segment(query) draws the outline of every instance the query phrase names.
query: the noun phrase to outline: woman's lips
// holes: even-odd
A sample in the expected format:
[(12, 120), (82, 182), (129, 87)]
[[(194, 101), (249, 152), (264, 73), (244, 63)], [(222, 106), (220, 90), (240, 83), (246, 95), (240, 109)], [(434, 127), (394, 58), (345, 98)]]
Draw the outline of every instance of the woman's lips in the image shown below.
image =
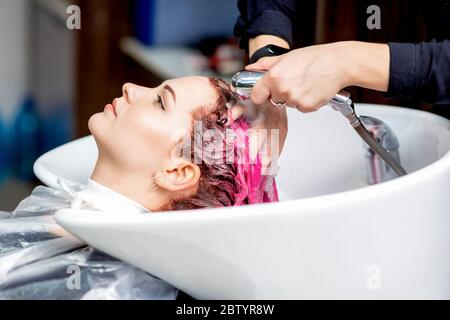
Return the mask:
[(116, 116), (118, 115), (118, 109), (117, 102), (117, 98), (116, 98), (112, 101), (112, 105)]
[(112, 104), (108, 104), (104, 107), (114, 113), (115, 117), (116, 116), (116, 112), (114, 106)]
[(113, 112), (116, 117), (117, 117), (118, 114), (117, 109), (118, 111), (117, 106), (117, 98), (113, 100), (112, 103), (106, 105), (105, 108)]

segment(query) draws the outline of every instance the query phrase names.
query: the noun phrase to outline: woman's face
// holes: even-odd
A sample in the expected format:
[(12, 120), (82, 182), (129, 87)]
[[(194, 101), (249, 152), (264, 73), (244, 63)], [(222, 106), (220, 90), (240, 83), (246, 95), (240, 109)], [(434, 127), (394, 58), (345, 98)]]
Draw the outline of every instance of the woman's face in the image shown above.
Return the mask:
[(217, 101), (217, 94), (207, 77), (188, 77), (165, 81), (156, 88), (143, 87), (128, 83), (123, 86), (123, 95), (115, 100), (110, 104), (106, 105), (103, 112), (93, 115), (89, 121), (89, 128), (95, 139), (99, 150), (99, 157), (104, 157), (119, 169), (129, 173), (144, 174), (152, 175), (171, 158), (174, 147), (183, 135), (191, 132), (192, 124), (191, 113), (200, 107), (211, 106)]

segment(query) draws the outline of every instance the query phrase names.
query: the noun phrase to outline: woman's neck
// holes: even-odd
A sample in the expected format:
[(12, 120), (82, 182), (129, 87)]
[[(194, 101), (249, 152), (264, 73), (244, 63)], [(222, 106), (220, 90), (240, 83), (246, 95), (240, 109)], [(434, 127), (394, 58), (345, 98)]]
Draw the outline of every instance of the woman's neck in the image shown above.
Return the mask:
[(124, 170), (113, 164), (103, 159), (99, 156), (92, 174), (91, 179), (96, 182), (135, 201), (143, 206), (150, 211), (156, 211), (165, 206), (167, 202), (164, 192), (157, 190), (151, 178), (152, 175), (148, 175), (140, 173), (136, 174), (128, 170)]

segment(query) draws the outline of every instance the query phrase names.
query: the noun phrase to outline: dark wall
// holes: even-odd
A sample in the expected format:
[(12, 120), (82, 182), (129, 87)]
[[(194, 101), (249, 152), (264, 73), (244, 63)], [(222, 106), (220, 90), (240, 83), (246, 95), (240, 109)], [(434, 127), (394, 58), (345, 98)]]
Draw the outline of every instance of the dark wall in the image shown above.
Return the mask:
[(77, 136), (83, 136), (89, 134), (87, 126), (88, 120), (93, 113), (101, 111), (102, 107), (120, 94), (126, 68), (125, 60), (118, 47), (119, 39), (132, 33), (131, 23), (132, 1), (102, 0), (78, 0), (77, 4), (81, 7), (82, 17), (82, 29), (78, 31), (77, 46), (77, 93), (76, 97), (77, 113)]
[[(442, 40), (448, 38), (450, 34), (450, 1), (446, 0), (319, 0), (299, 0), (300, 7), (299, 14), (299, 21), (294, 29), (297, 47), (316, 44), (348, 40), (356, 40), (382, 43), (389, 42), (413, 42), (428, 41), (432, 39)], [(384, 99), (383, 95), (374, 91), (358, 88), (350, 88), (356, 101), (364, 102), (399, 105), (427, 110), (431, 110), (431, 105), (419, 101), (409, 100)], [(381, 29), (369, 30), (366, 25), (369, 15), (366, 11), (370, 5), (378, 5), (381, 10)]]

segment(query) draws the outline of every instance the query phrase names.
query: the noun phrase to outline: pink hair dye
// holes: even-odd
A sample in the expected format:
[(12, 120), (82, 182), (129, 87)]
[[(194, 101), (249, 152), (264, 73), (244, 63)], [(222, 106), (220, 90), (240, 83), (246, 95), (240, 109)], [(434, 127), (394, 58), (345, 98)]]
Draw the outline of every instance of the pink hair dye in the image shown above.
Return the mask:
[(273, 202), (279, 201), (278, 194), (275, 180), (273, 175), (265, 175), (262, 173), (263, 169), (260, 152), (254, 160), (250, 159), (250, 152), (249, 133), (250, 125), (248, 121), (243, 118), (239, 119), (231, 123), (230, 128), (234, 131), (235, 137), (234, 141), (236, 174), (235, 176), (238, 187), (235, 197), (234, 207), (245, 204), (251, 204)]

